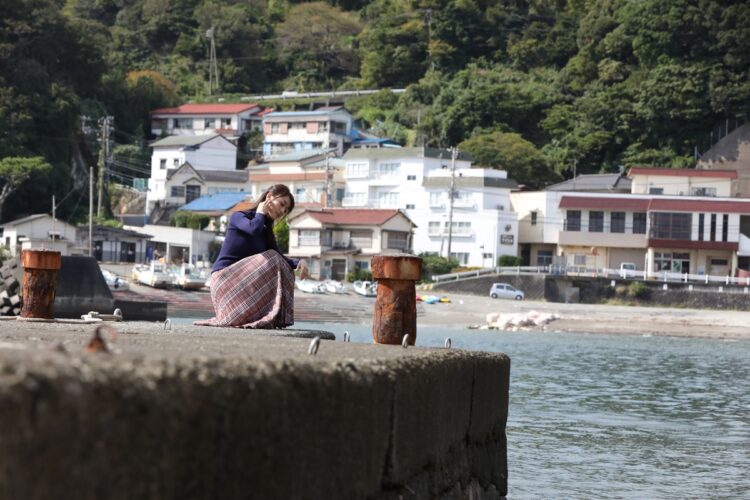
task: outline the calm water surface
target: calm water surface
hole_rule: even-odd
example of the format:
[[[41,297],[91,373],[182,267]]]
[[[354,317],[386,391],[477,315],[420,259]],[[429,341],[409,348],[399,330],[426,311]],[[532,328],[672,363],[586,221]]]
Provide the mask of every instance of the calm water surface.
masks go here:
[[[508,353],[512,359],[508,428],[509,498],[750,498],[750,342],[674,338],[548,333],[508,333],[419,327],[417,345],[442,346],[446,337],[451,336],[454,348]],[[347,329],[355,342],[371,342],[371,326],[299,322],[295,327],[329,330],[341,338]]]

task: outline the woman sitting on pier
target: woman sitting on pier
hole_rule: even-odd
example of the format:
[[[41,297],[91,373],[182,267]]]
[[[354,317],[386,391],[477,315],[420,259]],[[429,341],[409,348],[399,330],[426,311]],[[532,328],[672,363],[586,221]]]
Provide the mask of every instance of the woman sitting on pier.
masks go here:
[[[254,207],[247,211],[236,212],[231,215],[223,244],[218,257],[213,266],[210,281],[211,296],[216,317],[203,321],[196,321],[197,325],[251,328],[282,328],[293,324],[294,284],[294,269],[300,269],[300,278],[305,279],[309,274],[306,261],[284,257],[277,246],[273,231],[273,222],[285,216],[294,208],[294,199],[287,186],[277,183],[263,193]]]

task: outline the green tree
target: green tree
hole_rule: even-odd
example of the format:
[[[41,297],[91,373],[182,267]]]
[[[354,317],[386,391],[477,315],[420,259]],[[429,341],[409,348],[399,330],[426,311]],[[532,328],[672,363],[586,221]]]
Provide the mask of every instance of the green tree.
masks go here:
[[[281,62],[286,66],[288,72],[293,76],[294,86],[300,90],[314,90],[325,86],[329,87],[342,81],[345,76],[355,74],[359,67],[359,58],[355,42],[362,26],[355,16],[323,2],[301,3],[290,8],[284,21],[276,29]]]
[[[532,188],[540,188],[547,184],[555,183],[558,179],[544,155],[530,142],[525,140],[521,135],[516,133],[492,132],[492,133],[476,135],[459,144],[459,149],[466,151],[474,158],[474,165],[480,167],[490,167],[507,171],[509,177],[520,183]]]
[[[437,275],[450,273],[452,269],[458,266],[458,261],[454,258],[449,259],[433,254],[424,253],[419,255],[422,260],[422,281],[430,281],[433,275]]]
[[[2,186],[0,189],[0,220],[2,220],[2,210],[5,202],[11,194],[34,175],[47,173],[51,170],[51,166],[41,157],[5,157],[0,162],[0,181],[2,181]]]
[[[286,217],[285,217],[275,223],[273,228],[274,236],[280,251],[284,253],[288,252],[289,248],[289,228],[288,223]]]

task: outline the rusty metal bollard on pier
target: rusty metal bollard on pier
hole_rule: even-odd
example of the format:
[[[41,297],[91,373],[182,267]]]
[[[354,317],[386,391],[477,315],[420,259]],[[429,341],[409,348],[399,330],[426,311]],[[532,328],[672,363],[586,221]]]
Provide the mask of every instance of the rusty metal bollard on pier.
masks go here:
[[[371,268],[374,280],[378,282],[376,302],[374,308],[373,337],[375,343],[400,345],[404,336],[408,335],[408,344],[414,345],[416,338],[416,295],[415,284],[421,277],[422,259],[408,254],[374,256],[371,261]]]
[[[56,278],[62,262],[60,252],[48,250],[23,250],[21,257],[21,264],[23,268],[22,288],[22,306],[20,314],[20,318],[49,319],[54,319],[54,313],[53,309],[56,291]]]

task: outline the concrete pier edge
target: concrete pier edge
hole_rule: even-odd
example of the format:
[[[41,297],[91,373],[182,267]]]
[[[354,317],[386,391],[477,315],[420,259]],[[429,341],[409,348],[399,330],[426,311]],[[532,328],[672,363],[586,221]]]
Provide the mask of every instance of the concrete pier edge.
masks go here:
[[[93,329],[92,325],[0,323],[0,498],[57,499],[62,490],[69,498],[395,498],[401,496],[421,498],[502,497],[507,491],[505,423],[507,418],[510,359],[504,355],[448,349],[404,348],[322,341],[317,356],[307,355],[308,339],[263,337],[241,332],[183,326],[167,332],[158,323],[123,326],[111,345],[115,354],[88,355],[82,351]]]

